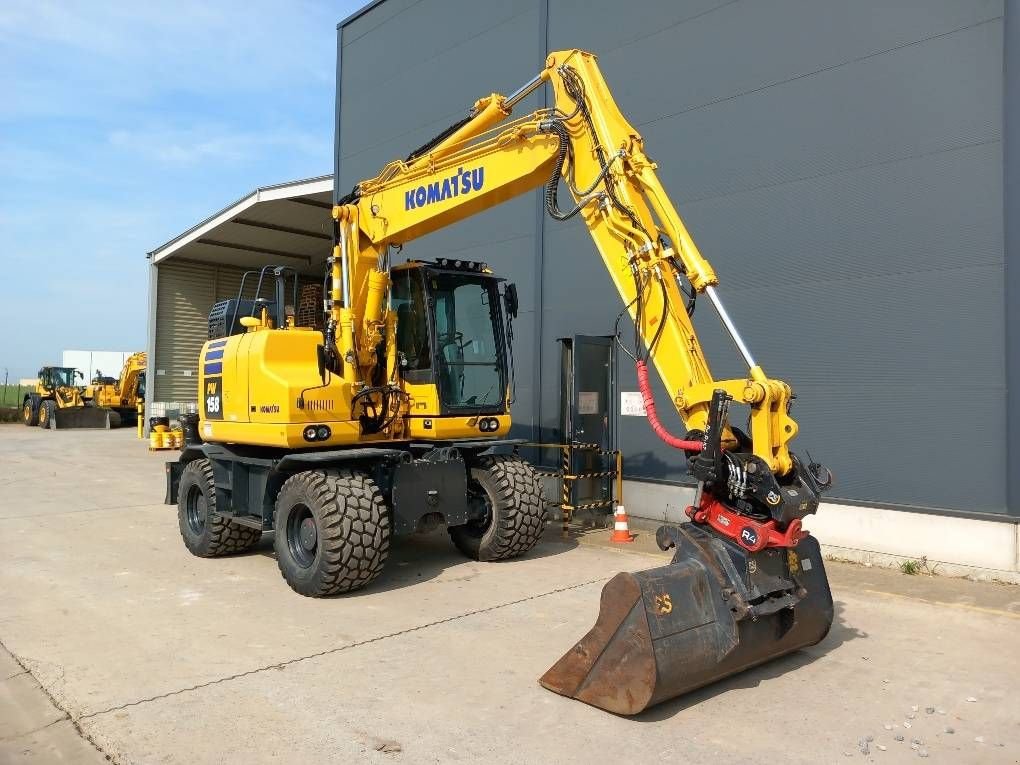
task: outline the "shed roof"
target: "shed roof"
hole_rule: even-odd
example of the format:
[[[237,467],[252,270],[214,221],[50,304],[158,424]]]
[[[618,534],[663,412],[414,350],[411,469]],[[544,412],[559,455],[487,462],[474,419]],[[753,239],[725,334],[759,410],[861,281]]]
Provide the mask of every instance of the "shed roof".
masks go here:
[[[214,214],[148,253],[154,265],[171,259],[237,266],[247,268],[270,264],[289,265],[298,270],[318,271],[331,250],[331,220],[333,175],[319,177],[260,187],[231,205]]]

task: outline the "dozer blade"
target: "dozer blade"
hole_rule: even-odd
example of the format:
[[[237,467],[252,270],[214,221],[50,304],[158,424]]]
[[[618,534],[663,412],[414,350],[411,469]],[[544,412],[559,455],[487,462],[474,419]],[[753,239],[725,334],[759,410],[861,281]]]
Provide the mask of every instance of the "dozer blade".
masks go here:
[[[96,407],[66,407],[55,409],[51,427],[55,429],[107,429],[111,428],[110,410]]]
[[[833,604],[817,541],[809,535],[794,548],[768,548],[753,554],[697,523],[678,527],[661,527],[656,535],[663,550],[676,545],[677,551],[670,565],[635,573],[620,573],[607,583],[602,592],[599,616],[593,628],[539,679],[545,688],[617,714],[632,715],[664,701],[759,664],[823,640],[833,621]]]

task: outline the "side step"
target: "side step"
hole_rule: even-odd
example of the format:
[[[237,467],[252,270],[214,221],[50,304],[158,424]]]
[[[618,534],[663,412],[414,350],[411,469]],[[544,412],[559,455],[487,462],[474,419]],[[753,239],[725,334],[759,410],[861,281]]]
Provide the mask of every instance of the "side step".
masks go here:
[[[261,531],[264,529],[263,522],[260,517],[248,515],[236,515],[232,512],[228,511],[221,511],[217,513],[220,517],[228,520],[237,525],[252,528]]]

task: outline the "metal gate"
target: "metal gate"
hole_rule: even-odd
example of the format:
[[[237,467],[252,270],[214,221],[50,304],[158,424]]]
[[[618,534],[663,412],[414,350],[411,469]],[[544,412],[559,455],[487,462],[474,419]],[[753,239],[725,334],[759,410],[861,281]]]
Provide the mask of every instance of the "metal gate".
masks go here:
[[[576,335],[569,338],[561,338],[561,467],[562,473],[561,506],[564,536],[575,512],[581,512],[587,520],[597,525],[604,525],[615,504],[614,493],[621,465],[621,456],[615,445],[613,401],[613,337]]]

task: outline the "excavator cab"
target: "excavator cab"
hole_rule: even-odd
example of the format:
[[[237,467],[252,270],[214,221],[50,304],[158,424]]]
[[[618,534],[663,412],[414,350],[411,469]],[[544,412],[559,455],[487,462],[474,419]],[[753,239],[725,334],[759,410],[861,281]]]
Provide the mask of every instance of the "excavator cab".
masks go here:
[[[434,262],[413,261],[393,268],[392,301],[397,320],[396,342],[402,379],[410,386],[435,386],[437,406],[427,413],[438,416],[468,413],[476,415],[503,414],[507,409],[506,392],[510,384],[512,321],[516,313],[516,299],[507,300],[505,295],[516,295],[515,287],[508,284],[500,293],[501,278],[494,276],[485,264],[472,261],[441,259]]]

